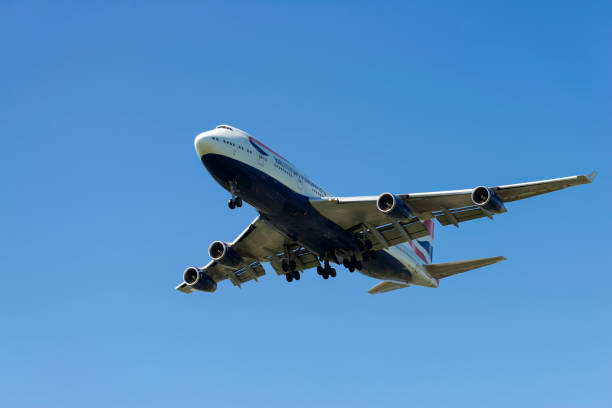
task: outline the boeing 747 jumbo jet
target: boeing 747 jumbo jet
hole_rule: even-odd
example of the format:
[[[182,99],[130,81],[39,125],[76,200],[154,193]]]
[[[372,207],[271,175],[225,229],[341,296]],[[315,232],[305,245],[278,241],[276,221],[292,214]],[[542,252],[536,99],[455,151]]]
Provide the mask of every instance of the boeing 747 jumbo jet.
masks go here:
[[[258,281],[265,273],[262,263],[269,262],[277,275],[284,275],[287,281],[299,280],[304,271],[313,267],[323,279],[334,278],[337,272],[330,264],[341,264],[351,272],[356,271],[382,281],[367,291],[373,295],[414,285],[436,288],[440,279],[506,260],[502,256],[438,264],[433,263],[434,219],[443,226],[450,225],[457,227],[463,222],[506,212],[505,203],[591,182],[597,173],[495,187],[480,186],[462,190],[403,194],[383,193],[377,196],[336,197],[318,186],[282,156],[245,132],[232,126],[221,125],[195,137],[195,150],[206,168],[216,181],[231,194],[228,204],[230,209],[242,206],[243,200],[257,209],[259,216],[232,242],[214,241],[209,248],[210,262],[204,267],[188,267],[183,274],[183,282],[175,288],[187,294],[195,291],[214,292],[219,282],[228,279],[238,287],[251,280]]]

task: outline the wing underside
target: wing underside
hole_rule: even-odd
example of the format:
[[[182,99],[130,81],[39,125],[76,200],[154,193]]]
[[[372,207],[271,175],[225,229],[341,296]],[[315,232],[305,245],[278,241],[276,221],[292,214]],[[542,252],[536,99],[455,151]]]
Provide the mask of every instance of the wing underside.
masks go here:
[[[492,219],[494,214],[473,203],[471,196],[474,189],[404,194],[397,195],[408,208],[414,217],[410,220],[400,220],[404,221],[436,219],[442,226],[453,225],[458,227],[460,223],[484,217]],[[364,225],[379,228],[395,221],[377,209],[376,202],[379,196],[359,196],[357,197],[327,197],[311,200],[311,204],[322,214],[346,229],[358,229]],[[597,173],[593,172],[588,175],[583,175],[510,185],[500,186],[489,188],[504,202],[510,202],[551,192],[578,185],[592,183]],[[409,236],[411,231],[407,229]]]

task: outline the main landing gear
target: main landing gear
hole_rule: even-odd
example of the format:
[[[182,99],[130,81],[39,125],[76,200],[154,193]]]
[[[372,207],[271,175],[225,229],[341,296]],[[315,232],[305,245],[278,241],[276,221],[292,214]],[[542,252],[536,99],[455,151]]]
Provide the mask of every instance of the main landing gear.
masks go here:
[[[349,269],[350,273],[355,271],[355,269],[360,270],[364,267],[363,266],[362,262],[356,259],[354,255],[349,258],[345,258],[343,261],[343,264],[345,268]]]
[[[359,243],[359,249],[362,253],[362,259],[364,262],[369,260],[370,258],[372,259],[376,259],[376,251],[372,250],[373,246],[372,242],[368,239],[366,239],[364,243],[360,242]],[[356,266],[358,265],[354,265],[356,269],[360,270],[362,268]],[[349,267],[345,265],[345,267],[347,267],[348,268]]]
[[[336,275],[336,270],[330,266],[328,261],[326,260],[323,267],[320,265],[317,266],[317,273],[325,279],[327,279],[331,276],[333,278],[335,278],[337,274]]]
[[[282,269],[285,273],[285,275],[287,282],[291,282],[295,279],[295,281],[300,280],[301,276],[299,271],[297,270],[297,266],[294,260],[290,260],[290,261],[283,260],[281,264]]]
[[[229,181],[230,192],[232,196],[230,200],[228,200],[228,207],[233,210],[234,208],[243,206],[242,205],[242,200],[241,198],[237,196],[238,190],[237,183],[233,181]]]
[[[350,253],[350,257],[343,257],[342,263],[344,267],[348,269],[350,272],[354,272],[356,270],[363,270],[363,262],[366,262],[370,259],[375,259],[377,254],[373,249],[373,244],[368,238],[364,241],[358,241],[358,248],[361,256],[357,256],[355,252]]]

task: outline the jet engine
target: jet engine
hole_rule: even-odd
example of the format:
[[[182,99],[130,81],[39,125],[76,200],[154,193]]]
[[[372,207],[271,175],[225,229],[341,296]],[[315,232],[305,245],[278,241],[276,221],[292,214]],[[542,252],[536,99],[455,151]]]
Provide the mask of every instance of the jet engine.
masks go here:
[[[412,213],[402,200],[397,196],[393,194],[389,193],[382,193],[378,198],[376,203],[378,210],[388,215],[393,218],[402,219],[406,219],[412,217]]]
[[[234,250],[230,244],[219,241],[215,241],[210,245],[209,250],[209,255],[217,262],[226,267],[235,268],[242,264],[242,259],[238,253]]]
[[[212,278],[199,268],[195,267],[189,267],[184,271],[183,276],[184,282],[188,285],[194,289],[207,292],[213,292],[217,289],[217,284]]]
[[[491,213],[498,214],[506,212],[506,209],[503,202],[495,193],[492,189],[483,186],[479,186],[472,191],[471,198],[474,203],[482,208],[482,209]]]

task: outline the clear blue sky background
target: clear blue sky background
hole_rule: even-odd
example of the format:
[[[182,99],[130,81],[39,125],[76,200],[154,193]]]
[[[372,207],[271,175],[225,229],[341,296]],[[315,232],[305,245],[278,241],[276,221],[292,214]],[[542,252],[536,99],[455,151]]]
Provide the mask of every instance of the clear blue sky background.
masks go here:
[[[61,2],[3,1],[0,7],[0,136],[2,141],[0,219],[0,406],[9,407],[315,406],[612,407],[611,266],[612,7],[609,2],[514,2],[497,6],[486,2],[420,2],[254,3]],[[206,264],[211,240],[232,240],[257,215],[251,207],[229,212],[226,194],[205,171],[193,150],[194,135],[222,123],[234,124],[261,139],[336,195],[416,192],[503,184],[601,171],[596,183],[508,205],[509,212],[495,219],[436,229],[435,262],[504,255],[508,262],[443,281],[439,289],[411,288],[375,297],[365,293],[376,281],[341,269],[337,278],[326,282],[310,270],[300,282],[290,284],[272,273],[239,289],[224,281],[215,294],[184,295],[173,290],[186,266]]]

